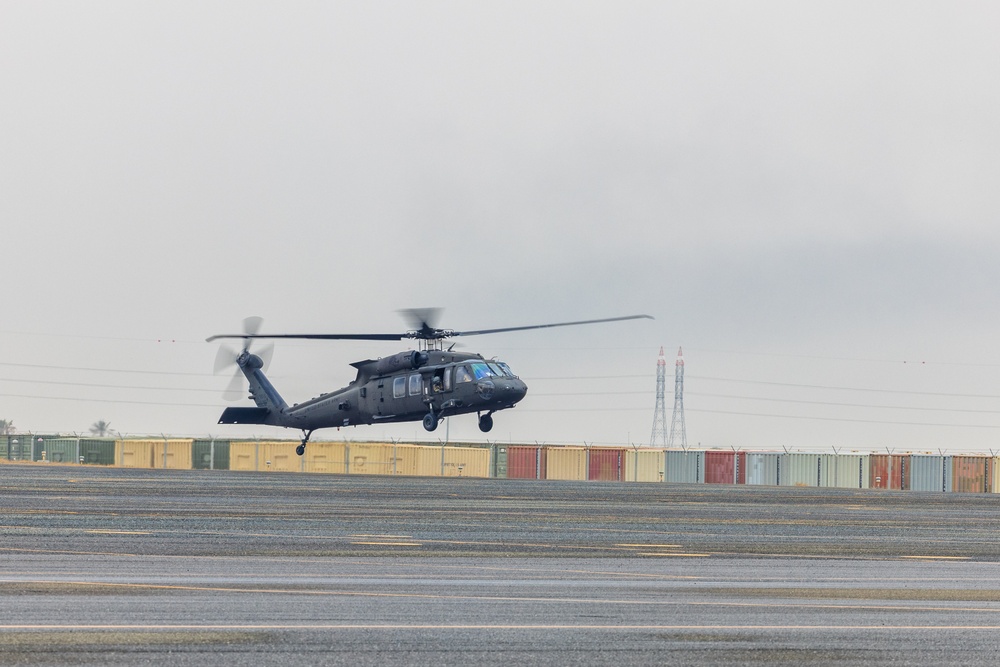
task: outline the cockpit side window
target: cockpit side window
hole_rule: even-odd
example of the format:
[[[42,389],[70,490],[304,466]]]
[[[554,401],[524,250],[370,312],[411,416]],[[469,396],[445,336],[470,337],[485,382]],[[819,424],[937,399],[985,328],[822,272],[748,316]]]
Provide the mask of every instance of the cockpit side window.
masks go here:
[[[459,366],[455,368],[455,383],[457,384],[471,382],[472,380],[472,376],[466,366]]]

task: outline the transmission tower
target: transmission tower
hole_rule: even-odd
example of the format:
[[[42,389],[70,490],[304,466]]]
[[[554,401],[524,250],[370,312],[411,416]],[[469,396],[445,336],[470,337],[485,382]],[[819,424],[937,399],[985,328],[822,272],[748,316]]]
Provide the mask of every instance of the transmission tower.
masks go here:
[[[682,348],[679,348],[675,368],[675,398],[669,438],[669,444],[671,448],[679,446],[685,450],[687,445],[683,403],[683,386],[684,364],[682,353]]]
[[[650,442],[650,446],[654,447],[659,446],[665,448],[667,444],[667,435],[665,401],[665,392],[666,364],[663,347],[661,346],[657,363],[657,373],[656,404],[654,412],[654,418]]]

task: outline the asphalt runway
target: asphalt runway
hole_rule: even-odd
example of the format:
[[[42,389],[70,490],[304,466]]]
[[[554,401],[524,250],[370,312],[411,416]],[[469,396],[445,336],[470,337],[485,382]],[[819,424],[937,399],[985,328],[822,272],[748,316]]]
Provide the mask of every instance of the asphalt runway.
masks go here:
[[[962,665],[990,662],[1000,646],[1000,496],[824,489],[348,476],[212,471],[162,471],[0,463],[0,665],[132,664],[212,665],[863,665]]]

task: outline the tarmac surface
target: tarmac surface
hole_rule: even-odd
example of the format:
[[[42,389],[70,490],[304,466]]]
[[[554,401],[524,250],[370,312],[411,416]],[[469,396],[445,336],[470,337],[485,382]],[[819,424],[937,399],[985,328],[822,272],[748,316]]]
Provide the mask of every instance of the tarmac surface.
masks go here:
[[[0,665],[100,664],[267,665],[963,665],[993,661],[1000,643],[1000,496],[796,488],[150,470],[0,463]]]

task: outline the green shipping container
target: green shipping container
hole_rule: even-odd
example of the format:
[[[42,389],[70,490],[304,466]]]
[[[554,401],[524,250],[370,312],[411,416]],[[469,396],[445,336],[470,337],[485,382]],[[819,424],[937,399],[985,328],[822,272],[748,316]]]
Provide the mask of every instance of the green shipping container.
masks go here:
[[[56,463],[79,463],[78,456],[78,440],[75,438],[45,438],[40,447],[36,439],[36,460],[40,461],[43,460]]]
[[[230,440],[195,440],[192,445],[192,469],[201,469],[229,470],[230,465]]]
[[[110,465],[115,465],[115,440],[95,439],[80,439],[80,457],[83,464]]]

